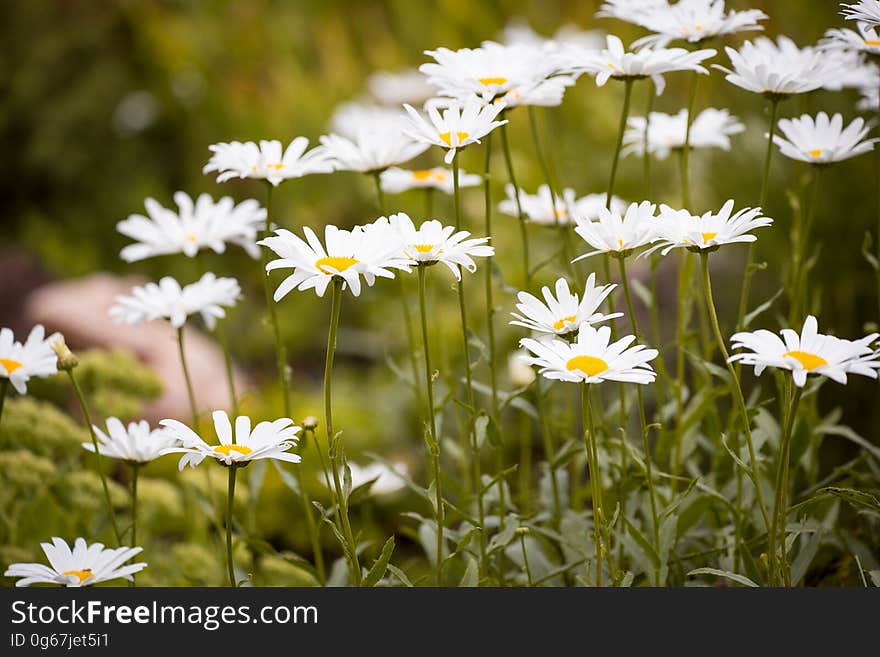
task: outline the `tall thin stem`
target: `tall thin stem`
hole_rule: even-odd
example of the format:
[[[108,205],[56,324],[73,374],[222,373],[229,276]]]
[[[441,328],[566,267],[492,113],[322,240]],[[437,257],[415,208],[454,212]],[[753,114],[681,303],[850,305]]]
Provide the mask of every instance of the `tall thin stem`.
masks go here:
[[[655,551],[659,554],[660,549],[658,516],[652,469],[652,455],[649,442],[645,408],[641,385],[636,385],[640,427],[645,455],[646,474],[652,518],[652,527]],[[632,301],[624,257],[618,257],[621,281],[627,308],[633,332],[637,340],[641,341],[636,317]],[[655,568],[655,586],[659,586],[659,571]]]
[[[622,147],[623,139],[629,114],[632,90],[634,78],[624,78],[625,92],[623,104],[621,112],[617,138],[608,185],[606,197],[606,208],[610,210],[614,191],[619,161]]]
[[[239,407],[235,385],[233,368],[230,348],[227,335],[222,321],[217,324],[215,331],[223,353],[224,359],[224,364],[231,407],[234,417],[239,416]]]
[[[501,136],[502,147],[509,180],[514,189],[517,212],[517,217],[520,229],[521,245],[523,261],[523,281],[524,289],[528,289],[530,285],[531,277],[528,234],[525,215],[522,208],[520,196],[520,189],[517,182],[514,170],[509,144],[507,132],[507,125],[506,123],[499,128]]]
[[[771,524],[768,535],[769,539],[768,551],[770,576],[770,585],[778,584],[777,557],[781,557],[781,566],[783,573],[783,581],[786,586],[790,586],[790,573],[787,561],[786,534],[787,506],[786,499],[789,481],[789,476],[791,443],[798,407],[803,391],[801,387],[796,387],[793,393],[789,395],[790,401],[780,445],[775,485],[774,502]],[[777,555],[778,549],[782,552]]]
[[[692,74],[687,108],[686,129],[685,138],[682,148],[680,160],[680,170],[682,194],[682,208],[689,208],[691,200],[690,196],[689,171],[690,137],[694,111],[699,73],[695,71]]]
[[[763,174],[759,201],[759,205],[762,209],[766,206],[773,149],[773,141],[776,129],[780,97],[772,96],[770,103],[770,123],[767,144],[764,161]],[[738,331],[742,331],[750,293],[751,280],[753,275],[754,254],[756,241],[749,244],[739,305],[736,327]]]
[[[795,246],[792,288],[790,295],[790,303],[789,324],[793,325],[808,311],[805,290],[808,278],[807,255],[807,246],[810,242],[810,237],[819,198],[819,192],[822,167],[814,164],[809,204],[806,209],[805,219],[796,228],[797,241]]]
[[[431,366],[427,321],[425,280],[426,276],[426,265],[417,266],[419,286],[419,301],[422,337],[425,363],[425,381],[428,404],[428,424],[430,439],[430,448],[436,497],[435,510],[437,526],[436,539],[436,586],[443,586],[444,508],[442,490],[440,462],[440,446],[437,438],[433,386],[433,374]],[[482,517],[481,528],[482,533]]]
[[[276,306],[274,299],[268,272],[266,270],[269,260],[269,249],[264,247],[261,251],[263,268],[262,277],[265,296],[274,338],[278,373],[283,397],[285,418],[291,415],[289,382],[286,348],[282,340]],[[271,223],[273,192],[274,187],[267,182],[266,221],[261,236],[261,240],[269,236]]]
[[[138,462],[132,462],[131,497],[131,547],[137,547],[137,528],[138,506],[138,480],[140,465]],[[135,585],[135,578],[132,574],[132,586]]]
[[[654,101],[656,93],[653,81],[649,79],[647,98],[647,104],[645,118],[645,127],[642,146],[643,150],[643,183],[645,187],[645,198],[652,198],[651,167],[651,157],[649,147],[649,139],[651,119],[651,115],[653,111]]]
[[[602,499],[601,476],[598,463],[596,440],[590,396],[590,383],[581,383],[581,403],[583,418],[585,449],[588,462],[588,473],[591,484],[593,511],[594,539],[596,554],[596,564],[595,583],[597,587],[601,587],[602,577],[602,568],[603,548],[601,527],[604,522]]]
[[[342,296],[343,279],[335,275],[332,284],[331,316],[328,337],[324,376],[324,403],[325,423],[328,444],[330,451],[330,466],[336,494],[337,512],[341,519],[344,536],[346,543],[346,555],[349,562],[350,574],[356,587],[361,585],[361,572],[358,560],[357,552],[348,513],[348,504],[339,475],[339,465],[336,457],[338,453],[332,418],[332,382],[333,366],[336,347]]]
[[[190,373],[185,355],[184,338],[184,327],[182,326],[177,328],[177,334],[178,350],[187,391],[190,408],[193,430],[198,433],[199,425],[199,415]]]
[[[229,584],[232,588],[236,586],[233,561],[232,540],[233,509],[237,467],[234,463],[228,466],[228,492],[226,522],[226,550]]]
[[[559,486],[555,462],[555,452],[551,430],[547,420],[544,405],[544,400],[539,378],[534,382],[535,394],[535,407],[541,431],[542,442],[549,471],[553,501],[553,513],[554,525],[558,526],[561,519],[561,506]]]
[[[10,385],[8,377],[0,380],[0,422],[2,422],[3,411],[5,399]]]
[[[89,432],[95,455],[96,469],[100,479],[113,532],[117,542],[117,547],[123,544],[120,532],[116,521],[115,514],[107,482],[101,464],[101,455],[99,450],[98,443],[88,406],[81,388],[71,368],[67,372],[79,403]]]
[[[729,354],[720,328],[713,296],[709,268],[709,253],[701,251],[702,276],[707,308],[710,320],[718,346],[732,380],[732,391],[735,401],[740,413],[750,458],[750,474],[755,490],[755,494],[765,526],[770,531],[770,520],[764,500],[760,482],[760,474],[750,426],[750,421],[747,408],[736,369],[729,360]]]

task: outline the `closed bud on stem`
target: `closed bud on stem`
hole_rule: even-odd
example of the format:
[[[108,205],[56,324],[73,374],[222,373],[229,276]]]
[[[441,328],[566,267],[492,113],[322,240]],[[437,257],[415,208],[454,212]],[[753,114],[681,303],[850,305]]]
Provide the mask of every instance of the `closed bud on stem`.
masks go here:
[[[66,371],[73,370],[79,363],[77,358],[66,344],[64,337],[60,336],[51,346],[57,357],[57,366],[59,370]]]

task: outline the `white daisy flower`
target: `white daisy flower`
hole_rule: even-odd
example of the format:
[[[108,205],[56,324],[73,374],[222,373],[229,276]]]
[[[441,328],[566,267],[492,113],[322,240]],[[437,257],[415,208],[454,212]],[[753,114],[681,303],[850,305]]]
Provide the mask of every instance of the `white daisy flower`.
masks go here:
[[[880,90],[876,87],[865,87],[860,90],[862,97],[858,102],[856,106],[859,111],[872,112],[880,111]]]
[[[524,362],[524,358],[528,358],[528,352],[522,349],[518,349],[508,355],[507,364],[509,378],[512,384],[517,387],[523,387],[531,385],[536,380],[536,375],[534,371],[528,364]]]
[[[329,173],[334,169],[326,154],[316,149],[306,152],[309,140],[304,137],[297,137],[284,150],[279,140],[261,140],[258,145],[253,142],[226,142],[210,145],[209,149],[213,154],[203,169],[203,173],[218,172],[217,181],[222,182],[235,178],[248,178],[266,180],[275,187],[286,179],[297,178],[316,173]]]
[[[53,343],[61,336],[56,332],[45,338],[45,328],[41,325],[35,325],[31,330],[27,339],[23,344],[14,340],[14,335],[11,329],[7,328],[0,329],[0,379],[7,379],[14,389],[20,394],[25,394],[27,390],[27,381],[32,377],[44,378],[57,372],[57,357],[52,347]]]
[[[873,56],[880,56],[880,33],[875,26],[860,22],[856,24],[857,31],[846,28],[834,28],[827,30],[819,44],[820,48],[856,52]]]
[[[836,75],[829,77],[821,87],[830,91],[838,91],[845,88],[855,88],[860,90],[880,88],[880,68],[876,63],[866,60],[865,56],[858,52],[845,50],[823,50],[823,55],[835,61],[837,71]]]
[[[468,239],[471,234],[467,231],[456,232],[454,226],[444,226],[437,220],[424,221],[417,229],[407,213],[399,213],[390,216],[388,220],[391,229],[399,235],[404,257],[421,265],[432,265],[439,262],[447,266],[460,281],[459,266],[472,273],[477,270],[473,257],[486,257],[494,255],[494,248],[487,245],[488,237]],[[384,218],[380,218],[377,222],[382,222]]]
[[[116,297],[116,304],[108,310],[110,315],[117,323],[138,324],[160,318],[168,319],[175,328],[182,327],[190,315],[200,314],[208,329],[213,330],[216,324],[216,319],[226,317],[223,306],[233,307],[241,294],[240,286],[235,278],[218,278],[212,273],[206,273],[196,282],[182,287],[173,277],[164,277],[157,283],[151,282],[143,286],[137,286],[132,289],[132,296],[121,295]]]
[[[92,425],[98,441],[98,451],[102,456],[140,463],[147,463],[157,458],[163,454],[165,449],[175,446],[177,442],[176,438],[168,432],[162,429],[151,429],[147,421],[133,422],[129,423],[127,427],[116,417],[109,417],[106,422],[107,433],[103,432],[98,426]],[[85,442],[81,445],[87,450],[94,453],[95,449],[91,442]]]
[[[429,144],[417,141],[403,131],[409,123],[402,111],[348,104],[334,118],[334,125],[338,127],[339,134],[331,134],[320,137],[321,146],[316,149],[331,160],[336,171],[355,171],[365,173],[379,172],[391,166],[407,162],[427,150]]]
[[[313,289],[320,298],[334,277],[341,278],[354,296],[360,296],[362,275],[368,286],[373,286],[377,277],[394,278],[393,269],[407,269],[413,263],[402,256],[402,242],[395,232],[388,230],[366,230],[361,225],[349,231],[328,224],[325,228],[325,246],[310,227],[303,227],[305,241],[284,228],[276,230],[275,235],[258,242],[273,251],[279,258],[268,263],[267,272],[279,269],[294,269],[293,273],[280,283],[274,294],[274,301],[279,301],[293,289],[302,291]]]
[[[652,78],[658,95],[665,89],[665,80],[662,74],[679,71],[693,71],[708,75],[708,70],[699,63],[715,55],[716,51],[712,49],[692,51],[682,48],[646,48],[633,52],[626,51],[620,38],[609,34],[607,38],[607,47],[599,51],[574,47],[565,49],[563,55],[565,63],[564,70],[579,73],[587,73],[595,77],[597,86],[603,86],[611,78],[618,80]]]
[[[725,72],[727,81],[746,90],[762,94],[785,96],[812,91],[837,78],[841,72],[839,59],[828,57],[827,53],[812,47],[799,48],[791,39],[780,35],[775,43],[766,37],[760,37],[751,42],[747,40],[738,51],[726,46],[725,51],[730,59],[733,70],[718,65],[714,67]]]
[[[848,372],[876,379],[880,353],[871,348],[879,334],[874,333],[858,340],[852,341],[818,333],[817,319],[811,315],[806,318],[800,334],[790,328],[781,330],[782,338],[767,330],[735,333],[731,338],[733,349],[746,349],[750,351],[737,353],[730,357],[730,361],[754,366],[756,377],[767,367],[790,370],[795,385],[803,388],[809,374],[825,376],[841,384],[846,384]]]
[[[390,167],[381,173],[380,178],[383,192],[391,194],[397,194],[416,189],[435,189],[450,195],[454,193],[453,171],[440,167],[417,170],[408,170],[396,167]],[[468,174],[460,169],[459,174],[459,188],[474,187],[482,184],[483,180],[481,176],[476,174]]]
[[[758,238],[749,231],[762,227],[770,226],[774,220],[761,214],[761,208],[744,208],[733,214],[734,200],[727,201],[717,213],[707,212],[702,215],[693,215],[687,210],[677,210],[665,205],[661,205],[660,214],[656,221],[655,238],[658,244],[644,253],[646,255],[656,250],[661,250],[661,254],[665,256],[674,248],[687,248],[693,250],[715,249],[725,244],[754,242]]]
[[[689,139],[691,149],[716,148],[729,151],[731,147],[730,137],[745,131],[745,126],[725,109],[707,108],[698,114],[692,122]],[[683,149],[687,131],[687,109],[673,115],[657,112],[651,112],[648,130],[648,150],[650,154],[662,160],[668,157],[671,151]],[[648,123],[644,117],[629,117],[623,141],[624,147],[622,153],[626,155],[633,154],[642,155],[644,151],[644,133]]]
[[[483,104],[473,98],[462,105],[455,103],[443,109],[442,114],[434,106],[426,105],[427,119],[409,105],[404,105],[411,121],[407,133],[418,141],[447,149],[445,160],[447,164],[451,163],[458,149],[474,143],[480,143],[480,139],[496,128],[508,122],[495,120],[504,107],[504,103]]]
[[[555,213],[552,194],[549,186],[545,184],[538,187],[537,193],[532,195],[519,190],[519,198],[523,213],[528,221],[535,224],[552,226],[558,224],[562,226],[571,225],[576,219],[593,218],[598,216],[599,209],[605,206],[607,194],[592,194],[578,199],[574,190],[566,187],[556,196]],[[515,217],[519,217],[516,199],[516,188],[508,183],[505,188],[507,198],[499,203],[498,208],[500,212]],[[612,207],[622,211],[627,206],[623,200],[615,196],[612,199]]]
[[[644,13],[651,10],[668,8],[669,4],[668,0],[608,0],[601,5],[595,16],[598,18],[615,18],[636,24]]]
[[[748,31],[764,30],[757,22],[769,18],[763,11],[753,9],[738,11],[726,9],[724,0],[680,0],[674,4],[654,6],[635,13],[629,20],[655,33],[637,41],[632,45],[639,47],[650,45],[665,45],[672,41],[683,40],[693,43],[698,43],[713,37]]]
[[[610,253],[626,255],[634,249],[644,246],[656,240],[655,232],[656,226],[655,212],[657,206],[647,201],[640,203],[632,203],[623,211],[613,208],[609,210],[603,207],[598,210],[598,221],[583,220],[578,222],[575,232],[591,246],[595,249],[574,259],[577,261],[597,254]]]
[[[532,294],[524,291],[517,292],[518,302],[516,306],[520,313],[511,313],[515,320],[509,323],[538,332],[563,336],[577,331],[582,324],[586,323],[591,325],[622,316],[622,313],[605,314],[597,310],[617,285],[595,286],[595,274],[591,273],[587,280],[582,297],[570,292],[566,278],[559,278],[555,285],[555,297],[548,286],[542,287],[543,302]]]
[[[843,9],[840,13],[848,20],[859,21],[874,26],[880,26],[880,0],[859,0],[859,3],[849,4],[842,4]]]
[[[397,108],[406,103],[420,105],[436,95],[437,91],[436,87],[429,83],[425,75],[414,69],[397,72],[386,72],[382,71],[371,74],[366,81],[366,86],[370,93],[378,102],[391,107]]]
[[[178,206],[178,212],[164,207],[152,198],[147,198],[144,203],[148,216],[133,214],[117,224],[116,228],[122,234],[133,239],[137,243],[124,247],[119,256],[127,262],[133,262],[160,255],[181,253],[193,258],[202,248],[209,248],[218,253],[224,253],[227,243],[238,244],[252,257],[257,258],[260,252],[255,243],[258,232],[265,222],[266,212],[255,200],[246,200],[236,205],[230,197],[222,197],[217,203],[207,194],[200,195],[194,202],[188,194],[179,191],[174,194],[174,199]]]
[[[574,79],[567,75],[559,75],[559,63],[554,49],[521,44],[507,45],[486,41],[478,48],[453,50],[442,48],[424,53],[434,58],[435,62],[423,64],[419,70],[427,76],[428,82],[438,88],[440,95],[451,97],[463,102],[474,96],[481,98],[485,104],[500,99],[509,107],[529,104],[560,105],[565,88],[574,84]],[[544,86],[539,92],[535,89]]]
[[[357,488],[370,483],[369,492],[373,495],[379,496],[392,494],[405,488],[409,475],[408,468],[404,462],[393,462],[393,468],[381,462],[373,462],[361,467],[350,460],[347,464],[351,475],[352,489]],[[339,479],[342,480],[342,472]]]
[[[533,47],[557,47],[567,45],[574,45],[586,48],[601,49],[605,42],[605,34],[598,30],[584,30],[573,24],[565,24],[559,27],[552,37],[545,37],[539,34],[523,18],[513,18],[504,28],[502,34],[502,42],[507,45],[521,45]]]
[[[213,411],[213,421],[219,444],[209,445],[187,425],[172,419],[165,419],[158,423],[167,430],[179,441],[181,446],[168,448],[163,453],[183,453],[178,466],[181,471],[188,465],[193,468],[200,464],[206,457],[210,457],[227,466],[236,465],[246,465],[252,461],[269,458],[298,464],[302,457],[288,451],[297,445],[301,427],[296,426],[290,418],[281,418],[271,422],[263,421],[252,428],[251,418],[239,415],[235,420],[234,433],[230,418],[224,410]]]
[[[859,116],[844,128],[842,114],[835,114],[830,118],[825,112],[821,112],[814,118],[806,114],[798,118],[782,119],[778,122],[779,130],[784,136],[774,134],[774,143],[779,147],[782,154],[789,158],[818,165],[823,165],[846,160],[873,150],[877,138],[864,139],[872,127]]]
[[[639,345],[629,346],[637,339],[632,334],[610,344],[610,326],[603,326],[597,329],[587,324],[582,324],[574,342],[554,338],[546,342],[524,337],[520,342],[521,346],[531,352],[532,356],[523,358],[526,363],[540,367],[538,372],[547,379],[578,383],[599,383],[605,381],[612,381],[648,384],[654,381],[656,374],[649,362],[658,356],[659,351]]]
[[[60,584],[69,587],[87,586],[114,579],[121,578],[132,581],[132,575],[142,570],[148,565],[143,562],[121,565],[142,551],[142,547],[121,547],[113,549],[105,548],[102,543],[87,544],[84,538],[76,538],[72,551],[65,540],[54,536],[51,543],[42,543],[41,546],[49,562],[49,566],[39,563],[19,563],[11,564],[4,573],[4,577],[21,577],[16,583],[16,587],[24,587],[36,583]]]

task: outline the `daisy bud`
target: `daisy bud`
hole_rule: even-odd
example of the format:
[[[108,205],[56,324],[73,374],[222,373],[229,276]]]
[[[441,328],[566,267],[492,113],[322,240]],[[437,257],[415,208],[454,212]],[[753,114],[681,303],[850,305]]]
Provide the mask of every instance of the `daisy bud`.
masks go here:
[[[304,431],[315,431],[318,425],[318,419],[314,416],[308,416],[303,419],[302,424]]]
[[[59,335],[56,341],[53,342],[51,346],[57,357],[57,369],[65,371],[69,371],[75,368],[79,363],[77,358],[68,347],[63,336]]]

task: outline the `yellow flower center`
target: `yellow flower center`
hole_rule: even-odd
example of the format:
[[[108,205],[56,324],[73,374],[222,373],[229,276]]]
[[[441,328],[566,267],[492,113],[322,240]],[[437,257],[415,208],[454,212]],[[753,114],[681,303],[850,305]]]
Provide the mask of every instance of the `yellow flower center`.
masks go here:
[[[619,249],[623,249],[624,243],[623,239],[618,239],[618,247]]]
[[[234,451],[242,455],[246,455],[252,452],[252,449],[243,445],[231,444],[218,445],[214,450],[216,452],[227,456],[231,456],[231,452]]]
[[[412,176],[415,181],[424,181],[433,180],[439,182],[445,181],[445,175],[441,173],[428,169],[429,170],[420,170],[412,171]]]
[[[709,241],[713,239],[717,236],[717,232],[702,232],[701,235],[705,244],[708,244]]]
[[[481,84],[485,86],[496,85],[501,85],[505,84],[508,80],[504,77],[486,77],[482,78],[477,79]]]
[[[604,360],[592,356],[580,355],[568,360],[566,366],[569,371],[578,370],[592,377],[597,375],[607,370],[608,366]]]
[[[820,157],[822,153],[822,149],[813,149],[807,152],[812,157],[816,158]]]
[[[328,256],[317,260],[315,264],[318,269],[324,273],[332,275],[341,272],[358,263],[359,261],[351,257],[337,256]]]
[[[429,244],[416,244],[412,246],[417,252],[422,253],[428,253],[432,251],[435,245]]]
[[[451,133],[449,132],[439,133],[439,138],[449,146],[451,146]],[[458,142],[460,144],[469,137],[469,133],[465,132],[457,132]]]
[[[68,576],[73,575],[77,577],[80,583],[93,576],[91,569],[85,569],[81,570],[72,570],[64,571],[61,575]]]
[[[185,235],[184,239],[191,243],[195,244],[197,241],[197,235],[193,233],[192,233]]]
[[[865,45],[869,47],[880,47],[880,40],[865,40]]]
[[[11,359],[0,358],[0,363],[10,375],[18,369],[23,365],[22,363]]]
[[[796,350],[796,351],[785,352],[784,357],[791,357],[801,363],[805,370],[811,371],[821,366],[828,365],[828,361],[820,356],[806,352]]]
[[[573,322],[576,320],[576,316],[567,316],[555,322],[553,325],[554,330],[560,330],[569,322]]]
[[[265,165],[266,169],[274,169],[276,172],[281,170],[285,166],[284,163],[268,163]]]

